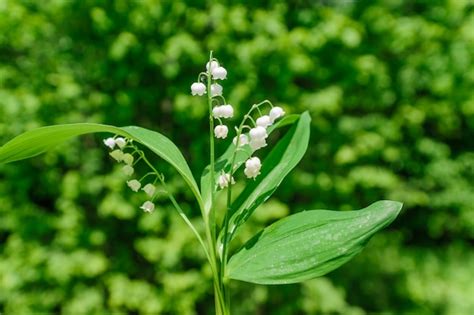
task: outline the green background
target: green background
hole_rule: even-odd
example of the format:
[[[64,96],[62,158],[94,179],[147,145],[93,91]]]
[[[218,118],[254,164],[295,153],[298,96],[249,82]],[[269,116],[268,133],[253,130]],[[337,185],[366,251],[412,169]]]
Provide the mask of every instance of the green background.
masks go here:
[[[258,209],[239,240],[243,242],[262,227],[290,213],[306,209],[359,209],[381,198],[403,201],[405,210],[391,226],[373,238],[365,251],[346,265],[326,276],[297,285],[263,286],[235,282],[232,286],[234,314],[474,314],[474,3],[468,0],[434,1],[187,1],[23,1],[1,0],[0,5],[0,144],[32,128],[55,123],[94,122],[118,125],[139,125],[162,132],[179,145],[197,177],[208,161],[207,106],[204,98],[190,96],[190,86],[204,67],[210,48],[228,71],[228,79],[222,82],[226,98],[241,116],[254,103],[268,98],[291,114],[309,110],[312,118],[310,148],[301,163],[286,179],[270,201]],[[144,214],[139,208],[145,197],[128,190],[120,171],[100,142],[106,134],[77,138],[40,157],[0,167],[0,313],[13,314],[43,313],[94,314],[213,314],[211,273],[192,234],[164,198],[159,200],[154,214]],[[183,182],[163,161],[155,160],[186,210],[199,227],[199,212]],[[239,178],[237,188],[245,183]]]

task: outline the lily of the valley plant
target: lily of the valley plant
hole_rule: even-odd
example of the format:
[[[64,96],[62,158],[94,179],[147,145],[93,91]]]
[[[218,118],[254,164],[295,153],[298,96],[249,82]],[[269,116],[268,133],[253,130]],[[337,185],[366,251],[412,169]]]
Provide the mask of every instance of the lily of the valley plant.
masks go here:
[[[211,51],[209,61],[191,85],[191,94],[206,101],[209,112],[209,165],[203,170],[199,186],[182,154],[173,142],[158,132],[134,126],[118,127],[107,125],[84,123],[48,126],[23,133],[0,147],[0,163],[6,163],[35,156],[72,137],[87,133],[107,132],[113,135],[103,140],[112,159],[121,164],[122,171],[127,178],[125,184],[133,191],[142,195],[141,209],[148,213],[158,210],[154,202],[158,194],[166,194],[173,206],[195,235],[204,252],[212,271],[217,314],[230,314],[230,293],[228,287],[230,279],[262,284],[285,284],[299,282],[324,275],[345,263],[361,251],[372,235],[393,221],[401,209],[401,203],[392,201],[378,201],[363,209],[354,211],[308,210],[291,215],[272,224],[258,233],[234,253],[229,246],[253,212],[271,196],[286,176],[301,160],[308,146],[310,131],[310,117],[308,113],[288,115],[284,109],[265,100],[248,107],[248,111],[237,125],[233,106],[226,101],[222,84],[228,75],[227,70],[213,57]],[[205,227],[202,233],[193,225],[169,189],[162,173],[147,157],[150,151],[174,167],[193,193]],[[275,145],[270,145],[269,137],[276,128],[287,132]],[[218,156],[215,147],[215,141],[228,141],[228,149]],[[226,207],[217,207],[215,202],[217,194],[225,194]],[[136,163],[143,163],[149,170],[143,174],[136,174]],[[245,182],[245,187],[239,194],[235,194],[234,185],[237,181]]]

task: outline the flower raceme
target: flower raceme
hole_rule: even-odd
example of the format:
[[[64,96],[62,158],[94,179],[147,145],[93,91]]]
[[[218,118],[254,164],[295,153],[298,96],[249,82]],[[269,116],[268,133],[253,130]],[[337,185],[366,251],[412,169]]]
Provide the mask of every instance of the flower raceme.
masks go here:
[[[135,173],[134,165],[141,157],[135,160],[134,156],[138,151],[131,141],[121,137],[111,137],[103,140],[105,146],[112,150],[109,154],[113,159],[119,163],[123,163],[125,164],[122,168],[122,173],[129,177]],[[126,181],[127,186],[134,192],[138,192],[141,188],[151,200],[145,201],[140,208],[146,212],[152,212],[155,208],[153,201],[155,196],[156,188],[154,184],[148,182],[142,189],[142,185],[141,181],[147,176],[151,174],[149,173],[139,180],[131,179]],[[130,148],[134,150],[130,154],[123,151]],[[118,149],[114,149],[117,145]],[[160,175],[156,174],[154,175],[158,176]]]
[[[211,114],[219,123],[214,127],[213,136],[219,139],[226,139],[230,130],[221,119],[226,119],[233,118],[234,112],[232,105],[226,103],[223,93],[223,87],[215,80],[223,80],[227,78],[227,70],[218,63],[217,59],[213,59],[206,64],[206,72],[200,73],[198,82],[192,83],[191,88],[192,95],[208,95],[209,102],[213,105]],[[267,146],[266,140],[268,136],[267,128],[273,124],[277,119],[282,117],[285,113],[281,107],[274,106],[267,100],[253,106],[245,117],[239,128],[236,128],[237,134],[233,139],[233,144],[239,148],[244,146],[249,145],[253,152]],[[261,162],[258,157],[251,157],[246,161],[244,173],[247,177],[253,179],[260,174]],[[234,170],[232,165],[232,172],[219,175],[216,181],[217,186],[222,190],[235,182],[232,176]],[[253,110],[257,109],[261,113],[259,107],[265,105],[270,105],[272,109],[266,114],[262,115],[254,120],[250,116]],[[250,129],[248,135],[243,133],[243,128]],[[250,120],[253,126],[246,124]]]

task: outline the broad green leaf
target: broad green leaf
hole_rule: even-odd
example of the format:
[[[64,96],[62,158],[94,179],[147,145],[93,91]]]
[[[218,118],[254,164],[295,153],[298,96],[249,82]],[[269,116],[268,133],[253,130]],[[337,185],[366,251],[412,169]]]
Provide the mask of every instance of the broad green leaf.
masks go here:
[[[232,157],[235,151],[235,146],[232,142],[225,152],[215,162],[215,174],[216,183],[221,171],[229,172],[231,167],[230,165]],[[210,180],[210,166],[208,165],[204,170],[201,179],[201,193],[206,210],[209,211],[211,206],[212,187]],[[249,145],[245,145],[237,152],[235,160],[235,167],[234,171],[240,167],[251,155],[253,152]],[[267,129],[268,134],[270,134],[277,129],[294,123],[300,115],[294,114],[286,116],[275,124],[271,126]],[[214,192],[217,186],[214,184]]]
[[[257,207],[268,199],[278,187],[289,172],[296,166],[303,156],[307,149],[310,133],[310,123],[311,119],[308,112],[304,112],[292,127],[276,145],[265,159],[262,164],[261,174],[257,176],[255,180],[249,180],[245,188],[231,206],[230,219],[229,224],[230,228],[227,240],[229,243],[237,230],[250,216]],[[220,235],[221,240],[224,235]]]
[[[226,277],[238,280],[261,284],[284,284],[300,282],[324,275],[344,264],[361,251],[372,235],[389,224],[396,218],[402,207],[401,203],[393,201],[379,201],[362,210],[350,211],[311,210],[301,212],[282,219],[266,228],[247,242],[239,252],[232,256],[228,264]]]
[[[142,144],[169,163],[179,172],[191,189],[198,201],[202,210],[202,200],[200,196],[198,187],[194,179],[191,171],[186,161],[181,153],[171,140],[157,132],[134,126],[122,127],[118,127],[107,125],[87,123],[79,123],[77,124],[72,124],[48,126],[25,132],[8,142],[0,148],[0,163],[7,163],[32,157],[40,154],[73,137],[88,133],[103,132],[108,132],[123,136]]]

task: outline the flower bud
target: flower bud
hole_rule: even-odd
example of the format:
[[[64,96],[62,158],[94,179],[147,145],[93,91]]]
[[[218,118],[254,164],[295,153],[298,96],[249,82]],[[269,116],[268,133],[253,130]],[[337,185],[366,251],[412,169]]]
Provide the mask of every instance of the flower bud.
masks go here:
[[[156,187],[152,184],[148,183],[150,184],[145,185],[142,189],[148,196],[152,197],[154,194],[156,190]]]
[[[214,83],[210,85],[211,95],[213,97],[215,96],[222,95],[223,89],[223,88],[220,84],[216,83]]]
[[[239,147],[244,145],[249,144],[249,140],[247,135],[243,134],[241,134],[239,140]],[[237,137],[234,137],[233,142],[234,145],[237,145]]]
[[[235,184],[235,182],[234,178],[229,175],[231,174],[221,174],[218,179],[218,184],[221,189],[228,187],[229,183],[231,184]]]
[[[154,211],[155,207],[154,203],[150,201],[147,201],[143,203],[143,204],[140,208],[146,212],[150,212]]]
[[[134,180],[127,181],[127,185],[129,186],[132,191],[136,192],[140,189],[141,185],[141,183],[137,180],[134,179]]]
[[[109,153],[110,156],[118,162],[122,162],[124,154],[122,151],[117,149],[118,150],[115,150]]]
[[[196,82],[191,85],[191,91],[192,95],[197,95],[201,96],[205,94],[206,94],[206,86],[202,83],[200,82]]]
[[[260,117],[256,120],[256,125],[259,126],[266,128],[272,124],[272,122],[269,115],[265,115]]]
[[[123,160],[125,164],[129,165],[133,165],[132,164],[134,160],[133,156],[131,154],[127,153],[123,155],[122,160]]]
[[[227,126],[223,125],[219,125],[214,128],[215,137],[218,138],[224,139],[226,138],[228,133],[228,129]]]
[[[126,140],[125,139],[121,137],[117,137],[115,140],[116,146],[117,144],[119,148],[122,149],[124,148],[126,144]]]
[[[211,73],[213,77],[213,79],[222,79],[220,80],[226,79],[227,73],[226,69],[220,66],[213,69],[212,69]]]
[[[134,168],[129,165],[125,165],[122,169],[122,171],[125,175],[130,176],[134,173]]]
[[[249,133],[251,140],[260,140],[265,139],[269,136],[268,135],[265,128],[261,126],[257,126],[257,127],[251,129]]]
[[[206,69],[207,71],[211,70],[209,71],[213,72],[211,71],[218,67],[219,67],[219,63],[215,60],[211,60],[209,63],[208,61],[206,65]]]
[[[104,144],[111,149],[113,149],[114,148],[116,143],[114,138],[110,137],[108,138],[103,140]]]
[[[261,162],[259,158],[257,157],[252,157],[245,162],[245,167],[244,171],[245,175],[249,178],[254,178],[260,174],[261,164]]]
[[[284,111],[281,107],[276,107],[278,106],[274,107],[270,110],[269,116],[272,123],[277,119],[283,116],[284,116],[285,112]]]

